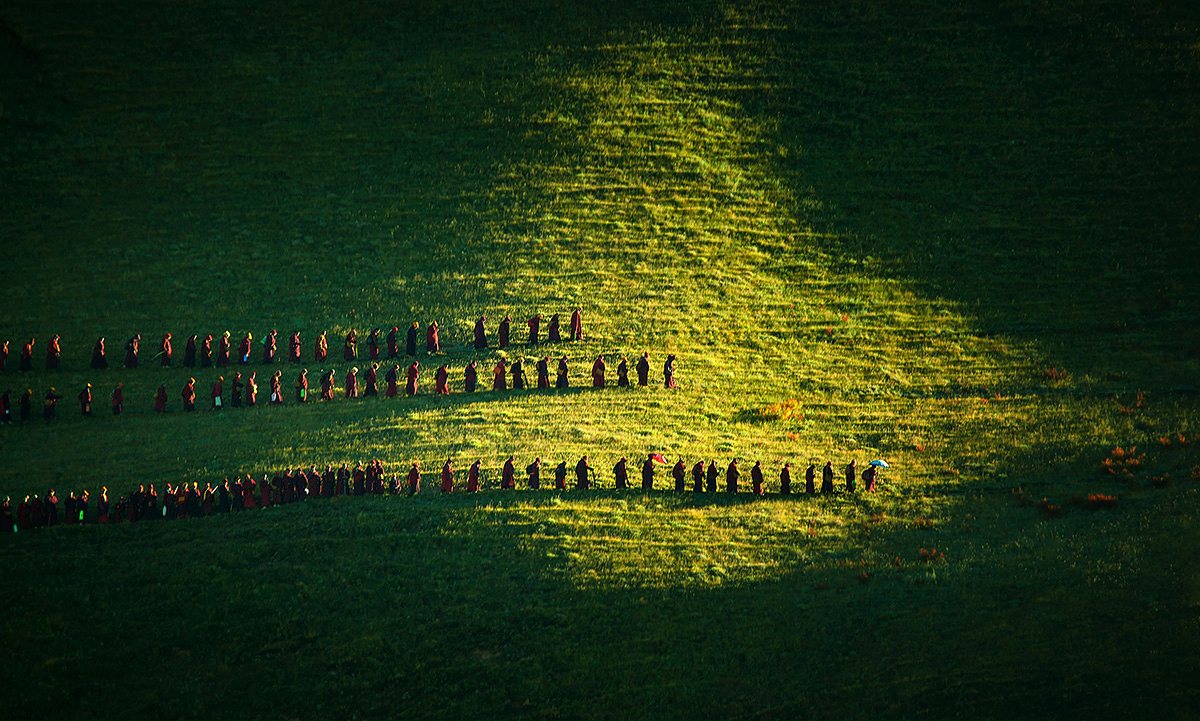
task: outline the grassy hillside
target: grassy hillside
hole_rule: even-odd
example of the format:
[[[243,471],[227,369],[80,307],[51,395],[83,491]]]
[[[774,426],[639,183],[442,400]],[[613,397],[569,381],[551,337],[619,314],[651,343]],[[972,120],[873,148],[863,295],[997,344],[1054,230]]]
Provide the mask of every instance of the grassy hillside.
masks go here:
[[[789,499],[518,492],[507,496],[343,499],[181,523],[42,531],[0,541],[5,703],[28,717],[53,692],[68,717],[110,716],[115,703],[139,716],[676,717],[946,715],[1193,718],[1198,695],[1183,669],[1196,665],[1200,577],[1187,552],[1198,539],[1200,296],[1195,287],[1200,121],[1200,15],[1188,5],[932,3],[902,9],[855,3],[406,4],[398,7],[219,3],[121,6],[14,2],[0,11],[1,338],[64,336],[64,371],[0,374],[0,389],[56,386],[68,396],[58,422],[0,428],[0,494],[184,480],[379,457],[391,467],[482,459],[490,487],[505,456],[572,461],[590,452],[606,486],[619,455],[762,459],[774,490],[780,463],[886,457],[893,465],[875,496]],[[430,385],[434,366],[450,364],[455,394],[182,414],[178,397],[187,369],[86,370],[92,340],[105,334],[114,359],[125,337],[186,335],[302,330],[311,378],[315,335],[434,319],[443,324],[444,357],[421,358]],[[572,382],[583,386],[593,356],[651,352],[655,379],[667,352],[679,354],[680,388],[463,395],[460,369],[477,356],[467,344],[474,317],[561,312],[584,306],[586,342],[547,349],[572,356]],[[1132,478],[1107,476],[1100,465],[1116,445],[1148,452]],[[80,419],[70,399],[89,380],[97,387],[98,417]],[[105,399],[116,381],[126,383],[127,415],[108,417]],[[159,382],[169,388],[172,413],[150,412]],[[1118,495],[1115,509],[1089,510],[1087,493]],[[1053,519],[1037,507],[1042,496],[1067,512]],[[941,549],[945,560],[920,561],[919,548]],[[217,371],[195,372],[203,396]],[[135,682],[155,690],[121,698]]]

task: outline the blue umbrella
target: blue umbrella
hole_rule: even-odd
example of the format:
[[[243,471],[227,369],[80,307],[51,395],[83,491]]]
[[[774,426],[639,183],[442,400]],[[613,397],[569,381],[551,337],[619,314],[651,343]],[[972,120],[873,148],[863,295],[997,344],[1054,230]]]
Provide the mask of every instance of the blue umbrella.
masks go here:
[[[869,466],[872,466],[884,468],[890,468],[889,464],[885,461],[881,459],[872,460],[869,464]]]

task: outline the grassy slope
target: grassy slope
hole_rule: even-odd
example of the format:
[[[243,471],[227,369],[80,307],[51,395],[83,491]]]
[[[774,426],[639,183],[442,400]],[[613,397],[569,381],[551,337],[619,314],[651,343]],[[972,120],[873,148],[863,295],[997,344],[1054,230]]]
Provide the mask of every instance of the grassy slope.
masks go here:
[[[897,465],[878,498],[750,502],[725,499],[535,497],[348,501],[177,525],[32,534],[3,544],[6,682],[26,710],[55,677],[79,689],[72,716],[105,715],[113,690],[143,676],[189,700],[184,714],[380,715],[397,703],[410,715],[654,716],[837,715],[974,709],[987,714],[1185,713],[1193,687],[1169,669],[1194,661],[1200,581],[1180,550],[1196,543],[1195,451],[1151,451],[1151,467],[1176,479],[1167,490],[1097,480],[1094,468],[1114,443],[1151,446],[1161,433],[1198,431],[1195,228],[1197,17],[1179,9],[1129,10],[1113,6],[880,9],[850,4],[579,8],[568,19],[550,6],[287,9],[15,7],[5,18],[39,54],[5,70],[1,232],[9,248],[0,324],[6,337],[63,333],[69,370],[33,385],[128,384],[129,416],[80,420],[67,408],[59,425],[0,429],[0,489],[13,495],[58,486],[188,478],[377,455],[392,463],[481,456],[492,475],[507,452],[561,459],[591,452],[605,470],[621,452],[807,459],[885,455]],[[683,389],[352,403],[159,418],[147,412],[152,388],[165,381],[175,397],[185,371],[81,373],[93,336],[302,328],[305,334],[434,317],[442,320],[454,369],[471,357],[462,345],[475,314],[563,310],[583,302],[592,339],[572,353],[578,379],[596,351],[680,353]],[[1117,510],[1047,522],[1007,498],[1012,485],[1060,500],[1091,489],[1122,494]],[[130,701],[140,716],[163,711],[171,695],[150,693]],[[946,549],[949,563],[928,567],[914,560],[919,545]],[[230,698],[241,672],[262,692]],[[1145,408],[1121,414],[1138,387],[1149,391]],[[1069,380],[1046,382],[1048,365],[1067,368]]]

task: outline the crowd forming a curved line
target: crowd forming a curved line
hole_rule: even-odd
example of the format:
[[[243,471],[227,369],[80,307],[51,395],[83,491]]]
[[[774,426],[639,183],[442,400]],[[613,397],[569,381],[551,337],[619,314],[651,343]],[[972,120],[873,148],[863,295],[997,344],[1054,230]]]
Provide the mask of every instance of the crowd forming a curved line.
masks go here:
[[[102,486],[93,506],[90,491],[71,492],[62,500],[52,487],[45,496],[28,495],[14,507],[7,496],[0,505],[0,532],[12,532],[62,524],[119,523],[161,519],[173,520],[269,507],[338,496],[391,495],[415,496],[421,492],[422,476],[419,462],[413,462],[404,477],[386,474],[382,462],[376,459],[365,464],[328,466],[324,470],[292,468],[256,479],[253,475],[225,479],[215,486],[210,482],[202,489],[198,482],[167,484],[161,494],[153,484],[143,484],[111,503],[107,487]],[[742,474],[737,457],[723,470],[714,459],[697,461],[690,470],[682,457],[670,469],[675,493],[717,493],[723,475],[725,494],[739,494]],[[859,476],[853,459],[843,469],[844,487],[835,488],[835,472],[830,461],[819,472],[814,462],[805,470],[803,491],[795,488],[795,494],[855,493]],[[456,478],[453,459],[448,458],[442,466],[437,488],[443,495],[456,492],[479,493],[485,486],[479,458],[469,465],[465,479]],[[588,455],[583,455],[573,468],[574,488],[583,491],[599,487]],[[668,463],[661,454],[649,453],[641,465],[641,490],[655,490],[655,465]],[[498,487],[503,492],[517,489],[517,463],[511,454],[502,465]],[[525,467],[525,484],[529,490],[541,490],[542,459],[538,457]],[[628,458],[621,457],[612,468],[614,487],[617,491],[629,489]],[[765,494],[764,470],[757,460],[750,470],[751,492],[758,497]],[[553,468],[553,489],[565,492],[571,472],[565,460]],[[790,461],[779,470],[779,495],[793,495]],[[871,464],[860,473],[864,491],[875,492],[877,467]]]
[[[370,330],[366,343],[368,363],[360,379],[358,366],[352,366],[343,378],[342,395],[349,399],[382,395],[391,398],[403,393],[410,396],[420,394],[420,361],[414,360],[404,369],[394,360],[401,357],[399,326],[393,326],[384,338],[381,327]],[[570,387],[568,355],[558,357],[552,381],[549,354],[535,361],[535,380],[529,381],[522,357],[510,362],[502,356],[491,370],[493,391],[562,388]],[[255,362],[254,335],[246,331],[234,355],[230,331],[225,331],[215,343],[211,333],[202,339],[193,333],[187,340],[182,360],[183,367],[207,367],[250,366]],[[224,375],[218,375],[208,392],[211,409],[259,405],[260,390],[256,369],[244,374],[236,370],[226,391]],[[308,369],[301,367],[292,385],[293,394],[285,393],[282,369],[269,376],[266,403],[282,405],[290,394],[299,404],[310,401]],[[423,334],[427,354],[442,353],[439,325],[434,320],[423,331],[416,321],[407,328],[404,354],[415,357]],[[321,370],[318,383],[320,400],[331,401],[338,395],[336,372],[331,368]],[[261,363],[273,366],[278,360],[279,333],[273,329],[262,339]],[[137,333],[125,342],[124,368],[135,369],[140,365],[142,336]],[[185,382],[179,394],[185,412],[195,411],[200,392],[194,376]],[[608,363],[600,353],[591,364],[591,387],[604,388],[608,383]],[[58,403],[65,397],[51,386],[42,397],[42,417],[48,422],[56,417]],[[462,391],[472,393],[480,389],[478,361],[473,358],[463,370]],[[172,333],[162,336],[159,353],[152,358],[165,368],[176,362]],[[31,387],[15,401],[17,420],[31,419],[36,398]],[[353,328],[344,336],[342,360],[353,364],[359,357],[357,332]],[[57,334],[50,339],[46,352],[46,369],[61,369],[61,339]],[[303,347],[300,331],[292,331],[286,358],[291,363],[303,367]],[[487,316],[482,314],[475,324],[472,345],[477,351],[490,348],[486,326]],[[99,371],[109,366],[105,338],[101,337],[93,345],[91,368]],[[434,395],[450,394],[449,368],[444,363],[434,372]],[[512,343],[512,316],[507,314],[498,326],[497,348],[508,349]],[[636,385],[648,386],[651,367],[648,351],[635,361]],[[91,416],[95,399],[91,382],[76,395],[82,416]],[[330,359],[327,332],[321,332],[315,341],[313,358],[322,365]],[[527,319],[529,347],[541,345],[541,313]],[[676,388],[675,355],[668,355],[662,369],[663,387]],[[125,409],[124,384],[117,383],[110,397],[112,415],[121,415]],[[570,317],[569,340],[583,340],[582,309],[577,307]],[[0,424],[15,419],[10,389],[0,395]],[[32,371],[32,357],[36,339],[32,338],[21,347],[19,370]],[[628,358],[621,357],[616,369],[618,388],[631,386]],[[167,412],[171,394],[161,383],[154,397],[154,411]],[[551,316],[547,328],[547,342],[562,342],[558,314]],[[0,370],[7,370],[9,341],[0,346]],[[385,354],[394,365],[384,372],[382,394],[378,375]]]

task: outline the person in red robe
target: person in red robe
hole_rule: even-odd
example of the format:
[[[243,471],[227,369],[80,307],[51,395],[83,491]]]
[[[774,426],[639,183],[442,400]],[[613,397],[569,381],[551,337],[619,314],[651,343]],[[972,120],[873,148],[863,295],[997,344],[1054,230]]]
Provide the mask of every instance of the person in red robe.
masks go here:
[[[532,346],[537,346],[540,341],[539,333],[542,316],[540,313],[535,315],[527,320],[528,332],[528,338],[527,345]]]
[[[509,344],[511,327],[511,315],[506,314],[499,325],[498,332],[498,346],[501,350],[507,348]]]
[[[561,341],[560,324],[559,314],[555,313],[551,317],[547,326],[548,342],[557,342]]]
[[[263,340],[263,364],[269,364],[274,363],[277,351],[278,333],[278,329],[272,329]]]
[[[230,362],[231,346],[231,335],[230,331],[225,331],[220,339],[218,343],[217,362],[218,367],[228,366]]]
[[[641,471],[642,479],[642,490],[649,491],[653,489],[654,469],[655,458],[654,454],[649,454],[643,462]]]
[[[371,363],[366,372],[364,378],[364,397],[378,397],[377,378],[378,363]]]
[[[510,455],[504,463],[502,471],[501,490],[515,490],[515,471],[514,458]]]
[[[414,360],[407,370],[405,394],[411,396],[415,396],[418,392],[419,362]]]
[[[719,476],[719,470],[715,463],[715,459],[710,459],[706,472],[706,491],[709,493],[717,493],[717,484]]]
[[[805,472],[805,494],[812,495],[816,493],[815,477],[816,471],[815,463],[810,463]]]
[[[185,412],[194,412],[196,395],[194,378],[189,378],[182,390],[181,395]]]
[[[358,398],[357,367],[352,367],[345,377],[345,388],[344,393],[345,397],[349,399]]]
[[[435,376],[435,393],[439,395],[445,395],[449,394],[448,381],[448,369],[446,365],[442,365],[437,369]]]
[[[168,400],[168,395],[164,384],[160,384],[156,393],[154,404],[154,408],[157,413],[165,413]]]
[[[548,389],[550,385],[548,373],[548,356],[545,356],[536,362],[537,384],[537,389]]]
[[[831,462],[827,461],[822,470],[822,479],[821,494],[830,494],[834,492],[834,487],[833,482],[834,476],[834,472],[832,468]]]
[[[194,334],[187,339],[185,346],[185,354],[183,363],[184,367],[192,368],[196,366],[198,345],[197,346],[198,335]]]
[[[664,365],[664,387],[671,389],[676,388],[677,384],[675,378],[675,364],[676,356],[672,354],[673,355],[668,355]]]
[[[488,347],[488,343],[485,326],[486,320],[486,315],[481,315],[475,324],[474,331],[474,349],[481,350]]]
[[[328,358],[328,344],[326,331],[322,331],[319,335],[315,343],[315,359],[318,363],[322,363]]]
[[[242,494],[242,508],[249,510],[257,508],[258,504],[255,499],[255,491],[257,484],[253,477],[249,473],[241,484]]]
[[[513,362],[510,372],[512,383],[513,390],[524,390],[527,386],[527,380],[523,368],[523,359],[519,358]]]
[[[621,388],[629,387],[627,358],[622,357],[619,362],[617,371],[618,373],[618,387],[623,387]]]
[[[53,334],[47,346],[46,355],[45,366],[47,370],[57,370],[60,368],[61,348],[61,337],[57,334]]]
[[[173,337],[171,333],[167,331],[160,342],[160,362],[162,367],[168,367],[172,366],[173,348],[172,339]]]
[[[375,361],[379,359],[380,353],[380,338],[381,328],[374,328],[369,332],[368,341],[368,352],[369,360]]]
[[[106,355],[106,346],[104,337],[99,337],[93,347],[91,366],[92,369],[106,369],[108,366]]]
[[[477,372],[476,368],[477,364],[476,360],[472,359],[467,365],[464,370],[464,392],[471,393],[475,392],[477,385]]]
[[[280,405],[284,404],[284,399],[281,388],[282,384],[282,370],[276,370],[272,375],[269,386],[270,390],[269,397],[269,403]]]
[[[246,380],[246,404],[249,408],[255,406],[257,401],[258,387],[256,380],[256,371],[250,373]]]
[[[862,471],[861,477],[864,484],[864,489],[868,492],[875,492],[876,488],[876,484],[877,466],[870,465]]]
[[[602,353],[594,361],[591,373],[593,381],[593,388],[605,388],[605,374],[606,366]]]
[[[200,363],[201,367],[209,367],[213,364],[212,353],[212,346],[213,336],[210,334],[206,334],[206,336],[202,342],[200,350]]]
[[[409,469],[407,477],[408,495],[411,496],[418,494],[420,490],[420,486],[421,476],[419,468],[419,462],[414,461]]]
[[[674,488],[676,493],[683,493],[686,489],[686,468],[683,460],[681,457],[672,468],[672,474],[674,481]]]
[[[252,345],[253,337],[251,332],[247,331],[240,342],[238,356],[238,363],[242,365],[249,364],[252,350]]]
[[[355,329],[351,329],[346,335],[344,341],[344,349],[343,353],[345,361],[354,361],[357,357],[357,335]]]
[[[615,486],[617,490],[624,490],[628,487],[627,478],[627,458],[622,456],[614,466],[613,473],[614,471]]]
[[[399,357],[398,334],[398,326],[394,325],[389,332],[386,338],[388,355],[388,359],[394,359]]]
[[[568,387],[568,375],[567,356],[563,356],[558,362],[556,374],[555,388],[564,389]]]
[[[334,371],[331,369],[323,372],[320,379],[321,397],[322,401],[332,401],[334,398],[334,383],[333,379]]]
[[[588,490],[590,487],[590,477],[592,469],[589,463],[589,457],[585,454],[576,465],[575,470],[578,490]]]
[[[83,389],[78,395],[78,399],[80,406],[82,416],[86,417],[90,417],[92,413],[92,407],[93,397],[90,383],[87,383]]]
[[[302,361],[302,343],[300,331],[293,332],[289,340],[289,361],[294,364],[300,364]]]
[[[366,475],[361,462],[359,462],[351,473],[352,485],[352,491],[353,495],[358,496],[364,495],[366,491]]]
[[[555,489],[561,491],[566,489],[567,465],[565,461],[561,461],[555,469]]]
[[[309,383],[307,377],[307,369],[302,369],[298,375],[297,379],[294,385],[295,389],[296,399],[297,403],[306,403],[308,394]]]
[[[692,483],[693,481],[692,490],[695,493],[702,493],[705,489],[705,468],[704,463],[701,459],[691,468]]]
[[[135,334],[125,344],[126,353],[125,360],[125,367],[130,369],[137,368],[138,364],[138,356],[141,338],[141,334]]]
[[[481,461],[477,459],[469,468],[466,491],[470,493],[475,493],[479,492],[480,488],[479,478]]]
[[[638,380],[638,385],[643,387],[648,386],[648,376],[650,368],[648,351],[643,353],[637,362],[635,368]]]
[[[506,360],[502,357],[493,369],[494,378],[493,387],[493,391],[503,391],[507,390],[507,380],[506,376],[507,368]]]
[[[570,321],[570,339],[573,341],[583,341],[582,318],[582,308],[577,306],[573,312]]]
[[[731,462],[726,471],[726,492],[733,494],[738,492],[738,481],[740,477],[740,471],[739,471],[736,457]]]
[[[124,396],[123,395],[123,383],[118,383],[114,389],[111,397],[112,413],[115,416],[121,415],[123,411]]]
[[[385,396],[388,398],[394,398],[398,393],[398,384],[400,368],[399,364],[394,364],[392,368],[385,374],[386,387]]]
[[[271,486],[267,475],[264,474],[261,481],[258,483],[258,487],[260,496],[260,503],[262,508],[267,508],[272,505],[271,498]]]
[[[756,461],[751,470],[752,486],[752,491],[754,495],[762,496],[764,492],[764,478],[760,461]]]
[[[223,397],[223,376],[218,376],[211,388],[210,397],[212,410],[220,410],[223,406],[224,402]]]
[[[0,345],[0,371],[8,371],[8,361],[10,350],[10,341],[6,339]]]
[[[540,457],[535,457],[534,461],[526,467],[528,482],[528,488],[531,490],[538,490],[540,487],[540,472],[542,463]]]
[[[780,473],[780,493],[783,495],[791,495],[791,463],[786,461]]]
[[[30,340],[23,344],[20,352],[19,363],[19,370],[23,372],[32,372],[32,355],[33,349],[36,344],[36,338],[30,338]]]

